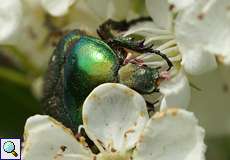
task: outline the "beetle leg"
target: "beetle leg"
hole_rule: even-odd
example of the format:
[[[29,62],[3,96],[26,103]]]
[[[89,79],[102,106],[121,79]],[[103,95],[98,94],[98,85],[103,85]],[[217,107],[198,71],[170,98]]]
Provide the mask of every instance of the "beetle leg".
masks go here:
[[[159,100],[154,101],[156,102],[151,103],[147,101],[146,101],[148,113],[154,112],[155,114],[156,110],[156,104],[159,103]]]
[[[142,53],[147,53],[147,52],[159,55],[160,56],[166,61],[169,67],[168,68],[169,71],[173,65],[172,63],[166,55],[157,50],[152,49],[153,45],[154,44],[144,44],[145,40],[134,40],[133,38],[129,37],[122,37],[120,36],[116,37],[112,32],[113,30],[118,31],[125,31],[129,29],[129,27],[137,23],[145,21],[152,21],[151,17],[140,17],[140,18],[132,20],[128,22],[126,20],[120,21],[115,21],[111,19],[109,19],[99,26],[99,28],[97,31],[98,35],[102,38],[101,39],[108,43],[112,48],[120,47],[121,48],[126,48]]]
[[[101,24],[97,30],[98,35],[105,41],[108,42],[115,37],[112,32],[112,30],[117,31],[124,31],[128,30],[131,26],[136,24],[137,23],[147,21],[152,21],[152,18],[150,17],[142,17],[128,21],[124,20],[120,21],[116,21],[111,19],[109,19],[102,24]]]
[[[111,41],[107,43],[111,43],[116,46],[120,46],[137,52],[142,53],[152,53],[160,56],[166,61],[168,65],[168,69],[166,70],[170,70],[173,65],[172,63],[166,55],[159,50],[156,50],[152,48],[153,46],[154,45],[150,43],[145,45],[144,42],[146,41],[142,40],[133,40],[133,38],[127,37],[115,37],[114,39],[110,40]]]
[[[133,54],[129,52],[128,54],[127,52],[127,55],[123,63],[124,64],[128,64],[133,58],[134,60]]]
[[[168,66],[167,72],[168,71],[173,67],[172,61],[171,63],[170,59],[166,56],[168,55],[166,55],[159,50],[155,50],[153,49],[148,52],[156,54],[160,56],[167,62]]]
[[[138,59],[134,57],[132,57],[132,55],[133,54],[129,53],[128,53],[123,63],[123,65],[125,65],[129,63],[135,64],[140,67],[147,67],[147,66],[145,63],[144,65],[144,61],[140,59]],[[128,54],[131,54],[131,55],[130,55]]]
[[[144,44],[145,40],[134,40],[134,38],[129,37],[125,37],[119,36],[117,37],[115,37],[108,42],[108,43],[116,46],[120,46],[137,52],[144,53],[151,51],[152,51],[153,44],[149,43],[148,44]]]
[[[140,59],[138,59],[134,56],[133,55],[132,53],[128,52],[126,57],[123,63],[125,65],[129,63],[136,64],[139,66],[143,66],[144,64],[143,65],[144,61]]]
[[[121,66],[124,62],[126,56],[127,58],[127,53],[124,48],[125,47],[120,46],[115,43],[113,43],[114,41],[113,39],[117,36],[115,36],[112,31],[125,31],[129,29],[130,27],[131,26],[137,23],[145,21],[152,21],[152,18],[150,17],[142,17],[128,21],[124,20],[120,21],[114,21],[116,20],[109,19],[102,24],[101,24],[97,30],[98,35],[102,38],[101,39],[105,41],[109,46],[115,50],[119,58],[119,59]],[[135,43],[134,45],[136,45]]]

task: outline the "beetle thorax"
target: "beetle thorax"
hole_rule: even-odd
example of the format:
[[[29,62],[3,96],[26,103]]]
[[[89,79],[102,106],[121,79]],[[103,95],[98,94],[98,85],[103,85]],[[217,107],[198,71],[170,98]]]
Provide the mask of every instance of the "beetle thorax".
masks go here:
[[[157,87],[157,83],[156,83],[159,78],[159,73],[158,69],[145,66],[139,66],[136,64],[135,64],[130,63],[126,65],[121,67],[118,72],[119,82],[126,85],[131,88],[132,88],[141,93],[147,93],[145,94],[152,93]]]

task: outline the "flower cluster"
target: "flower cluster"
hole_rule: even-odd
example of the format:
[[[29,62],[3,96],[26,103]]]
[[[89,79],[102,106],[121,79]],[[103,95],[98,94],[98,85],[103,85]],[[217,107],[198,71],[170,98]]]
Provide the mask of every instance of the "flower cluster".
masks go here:
[[[181,1],[173,0],[146,0],[146,7],[153,20],[153,22],[140,23],[132,27],[128,31],[124,33],[124,37],[133,34],[143,35],[146,39],[146,43],[152,43],[155,45],[155,49],[159,50],[168,56],[175,66],[170,73],[171,77],[168,82],[161,83],[160,90],[164,97],[161,104],[162,109],[172,106],[181,106],[188,107],[190,100],[190,85],[185,73],[192,75],[197,75],[216,69],[217,65],[216,57],[219,57],[222,63],[228,64],[230,56],[230,38],[229,40],[230,33],[229,2],[226,0],[218,0],[201,1],[185,0]],[[136,58],[143,60],[145,65],[154,66],[162,66],[166,63],[157,59],[155,55],[150,54],[148,55],[142,55]]]
[[[83,127],[88,137],[92,140],[99,152],[98,154],[93,153],[82,136],[78,141],[71,131],[51,117],[44,115],[36,115],[29,118],[25,126],[25,142],[23,148],[23,159],[28,160],[54,159],[71,160],[141,160],[169,160],[173,159],[182,160],[203,160],[206,147],[204,143],[204,129],[198,125],[198,121],[193,114],[185,109],[189,106],[191,94],[190,83],[186,75],[197,75],[216,69],[219,62],[226,65],[230,64],[230,5],[229,0],[205,0],[201,1],[189,0],[146,0],[146,8],[153,21],[140,22],[130,27],[128,31],[121,33],[122,36],[139,35],[146,39],[145,44],[154,43],[154,48],[167,55],[174,66],[168,73],[168,77],[159,86],[162,97],[160,103],[160,111],[150,117],[147,111],[145,99],[155,99],[151,96],[143,98],[139,93],[123,85],[110,83],[103,84],[94,89],[86,99],[83,105]],[[0,45],[12,45],[27,54],[38,65],[42,67],[47,63],[48,57],[52,51],[52,46],[46,43],[61,30],[69,30],[77,28],[86,30],[92,35],[100,23],[109,18],[120,20],[134,17],[137,15],[131,0],[77,0],[0,0]],[[146,53],[135,58],[142,60],[143,64],[152,67],[166,67],[166,63],[156,55]]]
[[[100,151],[99,155],[92,153],[87,146],[83,139],[78,142],[70,130],[66,128],[51,117],[44,115],[35,115],[27,120],[25,128],[25,139],[23,157],[25,160],[29,159],[38,160],[44,159],[77,160],[132,160],[150,160],[154,159],[161,160],[169,160],[173,158],[180,160],[203,160],[206,147],[203,142],[204,138],[204,130],[198,124],[197,120],[192,113],[182,109],[169,109],[163,112],[157,112],[153,117],[149,118],[145,101],[141,95],[135,91],[121,84],[106,83],[95,88],[86,99],[83,106],[83,126],[88,136],[94,143]]]

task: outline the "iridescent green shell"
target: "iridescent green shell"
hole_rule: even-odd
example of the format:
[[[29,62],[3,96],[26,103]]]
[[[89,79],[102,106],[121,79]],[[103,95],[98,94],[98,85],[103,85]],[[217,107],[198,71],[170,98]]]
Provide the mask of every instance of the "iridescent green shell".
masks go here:
[[[90,92],[97,86],[102,83],[109,82],[117,82],[117,74],[119,66],[118,58],[112,49],[104,42],[96,38],[85,35],[78,31],[72,31],[63,38],[59,43],[54,52],[53,56],[49,65],[49,68],[46,79],[46,82],[44,92],[48,92],[44,96],[45,107],[45,111],[49,114],[65,124],[66,126],[76,130],[79,125],[82,124],[82,115],[81,111],[83,102]]]
[[[79,40],[73,44],[68,52],[68,56],[64,68],[64,82],[65,104],[71,111],[72,115],[76,121],[77,125],[82,122],[81,112],[82,104],[91,91],[97,86],[103,83],[108,82],[116,82],[117,80],[118,60],[115,54],[111,48],[107,44],[100,40],[96,38],[87,36],[81,36]]]

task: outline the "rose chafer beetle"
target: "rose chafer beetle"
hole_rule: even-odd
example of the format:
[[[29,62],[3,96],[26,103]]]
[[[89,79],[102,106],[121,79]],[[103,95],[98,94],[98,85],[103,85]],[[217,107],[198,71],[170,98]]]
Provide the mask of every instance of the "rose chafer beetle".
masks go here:
[[[150,94],[158,91],[159,80],[163,77],[160,76],[159,67],[154,68],[142,64],[141,60],[134,57],[130,58],[127,49],[137,52],[141,54],[150,53],[156,54],[162,57],[168,63],[168,70],[172,67],[172,63],[164,54],[157,50],[152,49],[153,45],[151,44],[144,45],[144,40],[135,40],[129,37],[115,36],[111,31],[125,31],[132,25],[142,21],[151,21],[149,17],[138,18],[129,22],[125,21],[116,22],[118,21],[109,20],[103,23],[99,28],[97,32],[101,39],[96,38],[88,35],[82,31],[78,30],[74,30],[65,35],[59,42],[54,51],[50,61],[45,79],[43,104],[45,113],[52,116],[74,131],[75,133],[77,131],[78,127],[82,122],[82,105],[85,99],[94,88],[100,84],[107,82],[115,82],[124,84],[143,94]]]

